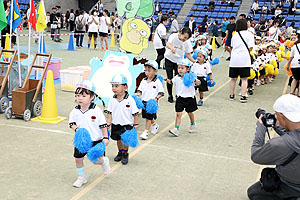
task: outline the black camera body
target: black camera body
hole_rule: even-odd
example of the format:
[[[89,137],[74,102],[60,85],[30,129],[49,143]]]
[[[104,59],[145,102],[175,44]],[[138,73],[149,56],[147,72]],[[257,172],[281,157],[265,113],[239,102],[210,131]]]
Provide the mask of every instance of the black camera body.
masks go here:
[[[255,114],[258,119],[262,114],[262,121],[265,127],[273,127],[276,123],[277,120],[276,119],[274,114],[268,113],[263,109],[261,108],[259,108]]]

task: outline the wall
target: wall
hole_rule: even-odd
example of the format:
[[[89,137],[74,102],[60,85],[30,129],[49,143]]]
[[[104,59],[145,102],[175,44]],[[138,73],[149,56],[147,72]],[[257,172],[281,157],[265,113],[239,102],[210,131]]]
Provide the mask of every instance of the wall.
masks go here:
[[[60,5],[61,7],[62,12],[65,13],[67,9],[72,9],[76,10],[78,7],[78,1],[80,0],[44,0],[45,6],[46,11],[51,12],[52,7],[55,7],[56,5]]]

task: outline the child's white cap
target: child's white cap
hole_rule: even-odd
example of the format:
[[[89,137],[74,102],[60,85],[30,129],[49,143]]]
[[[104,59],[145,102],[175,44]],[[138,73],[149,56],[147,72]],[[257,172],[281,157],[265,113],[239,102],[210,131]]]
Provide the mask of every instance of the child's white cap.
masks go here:
[[[158,63],[157,62],[153,60],[150,60],[144,64],[147,65],[148,65],[152,67],[156,70],[158,70]]]
[[[81,81],[82,82],[76,84],[76,89],[79,88],[83,88],[91,91],[95,93],[96,89],[96,88],[93,82],[89,80],[85,80]]]
[[[181,65],[182,65],[190,67],[192,64],[188,59],[180,59],[180,61],[176,64]]]
[[[207,52],[206,51],[201,49],[202,50],[197,50],[197,54],[199,53],[202,54],[206,59],[207,55]]]
[[[116,74],[116,76],[115,74],[110,82],[112,84],[127,84],[127,78],[122,74]]]

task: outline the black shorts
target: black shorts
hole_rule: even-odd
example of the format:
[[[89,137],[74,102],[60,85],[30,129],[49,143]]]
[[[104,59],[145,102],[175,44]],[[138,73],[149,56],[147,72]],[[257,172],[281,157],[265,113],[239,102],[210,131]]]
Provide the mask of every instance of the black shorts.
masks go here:
[[[265,68],[264,68],[260,70],[259,69],[260,75],[261,76],[262,76],[266,74],[265,72]]]
[[[200,85],[199,86],[195,86],[196,89],[199,89],[199,92],[204,92],[208,91],[208,87],[206,77],[199,77],[198,75],[197,79],[200,81]]]
[[[240,76],[240,78],[245,78],[250,76],[250,67],[230,67],[229,70],[229,77],[232,78],[238,78],[236,77]]]
[[[198,109],[196,101],[196,98],[194,97],[185,97],[187,98],[181,97],[177,97],[176,100],[175,107],[175,111],[178,112],[183,112],[184,108],[186,112],[189,113],[196,111]]]
[[[91,38],[93,35],[95,39],[96,38],[97,38],[98,35],[97,32],[88,32],[88,36]]]
[[[117,124],[118,125],[112,124],[111,125],[111,136],[110,136],[112,140],[117,140],[115,141],[121,140],[121,136],[126,130],[130,130],[134,127],[130,125],[124,125],[124,126]]]
[[[222,32],[222,37],[224,38],[226,36],[226,32]]]
[[[75,147],[74,148],[74,155],[72,155],[76,158],[82,158],[88,153],[80,153],[78,149]],[[101,140],[95,141],[93,141],[93,146],[97,145],[98,143],[102,142],[102,138]]]
[[[155,112],[155,114],[151,114],[147,113],[145,109],[142,109],[142,118],[144,118],[150,120],[157,119],[157,116]],[[147,102],[145,101],[143,101],[144,106],[146,109],[146,106]]]
[[[231,45],[231,38],[227,38],[229,39],[226,39],[225,46],[226,46],[230,47]]]
[[[299,80],[300,80],[300,68],[291,68],[291,69],[294,79]]]
[[[108,33],[99,32],[99,36],[102,37],[107,37],[108,35]]]

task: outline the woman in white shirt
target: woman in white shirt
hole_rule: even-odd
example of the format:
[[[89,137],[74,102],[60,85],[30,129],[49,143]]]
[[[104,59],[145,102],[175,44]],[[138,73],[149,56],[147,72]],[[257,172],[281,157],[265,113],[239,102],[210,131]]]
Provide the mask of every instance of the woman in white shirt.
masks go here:
[[[256,13],[257,12],[259,8],[258,1],[255,1],[252,6],[252,11],[255,15]]]
[[[93,9],[92,14],[89,18],[88,23],[89,24],[88,33],[89,38],[88,41],[88,48],[90,48],[91,40],[94,35],[94,40],[95,48],[96,50],[97,42],[98,30],[99,22],[98,11]]]
[[[168,17],[165,15],[164,14],[161,18],[160,24],[157,27],[155,32],[154,37],[153,45],[157,52],[157,56],[156,61],[158,63],[159,69],[160,67],[160,63],[162,59],[163,61],[165,51],[166,41],[168,40],[166,36],[166,27],[164,27],[168,25]]]
[[[175,33],[171,34],[168,41],[166,45],[167,48],[164,57],[165,55],[165,67],[167,75],[167,78],[171,80],[174,77],[174,71],[176,76],[178,73],[178,67],[177,62],[178,64],[179,60],[184,58],[184,54],[192,63],[196,62],[193,58],[191,54],[193,52],[193,48],[190,40],[189,39],[192,35],[192,33],[189,27],[185,27],[178,32],[180,33]],[[172,103],[173,101],[172,90],[172,86],[171,84],[167,84],[167,88],[169,96],[168,98],[168,102]]]
[[[241,87],[241,95],[240,102],[244,103],[248,100],[246,96],[247,85],[247,81],[250,74],[251,60],[249,51],[251,51],[254,46],[254,38],[253,34],[248,31],[247,32],[248,26],[246,19],[239,19],[236,23],[236,33],[232,36],[231,45],[232,49],[230,62],[229,69],[229,77],[231,78],[230,87],[230,97],[229,95],[230,100],[234,100],[235,95],[234,94],[235,87],[238,76],[240,76],[242,82]],[[244,44],[243,39],[245,42]],[[247,43],[247,48],[246,46]]]
[[[109,13],[107,9],[105,9],[103,13],[103,16],[100,17],[100,26],[99,33],[101,45],[101,49],[104,50],[103,44],[103,40],[105,41],[106,49],[107,51],[108,49],[108,43],[107,39],[108,33],[108,28],[110,24],[110,20]]]
[[[278,37],[282,35],[282,34],[279,27],[278,27],[279,25],[279,21],[275,21],[277,20],[273,21],[273,25],[269,30],[269,39],[272,40],[277,40],[280,38]]]
[[[291,69],[293,76],[293,80],[291,84],[290,92],[291,94],[295,94],[295,91],[298,83],[298,95],[300,98],[299,90],[300,92],[300,43],[300,31],[297,31],[298,38],[291,49],[291,54],[289,60],[287,64],[288,67],[288,69],[291,64]]]

